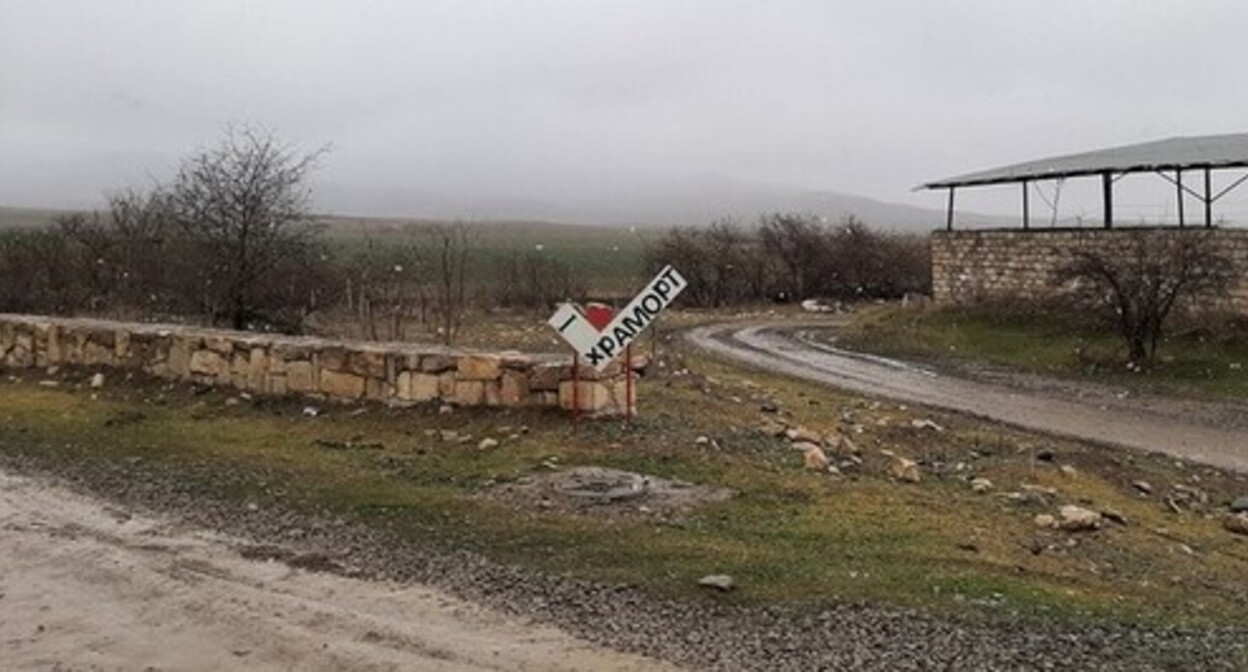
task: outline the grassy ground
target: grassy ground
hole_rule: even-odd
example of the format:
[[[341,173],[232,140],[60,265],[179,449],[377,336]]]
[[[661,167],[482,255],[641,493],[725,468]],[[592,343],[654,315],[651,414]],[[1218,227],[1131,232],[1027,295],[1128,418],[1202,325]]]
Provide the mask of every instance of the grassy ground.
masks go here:
[[[859,312],[850,326],[838,335],[838,342],[847,347],[890,355],[956,363],[989,363],[1037,373],[1189,395],[1227,397],[1248,400],[1248,335],[1239,327],[1227,323],[1195,326],[1177,325],[1159,345],[1155,364],[1146,372],[1128,371],[1121,338],[1089,316],[1042,311],[1024,311],[1005,307],[904,309],[893,305]]]
[[[317,417],[304,416],[301,401],[249,401],[152,381],[114,382],[99,392],[84,387],[84,372],[70,372],[54,388],[39,376],[7,377],[0,385],[0,451],[181,473],[194,485],[242,503],[331,512],[450,549],[473,549],[495,560],[543,571],[636,585],[659,596],[750,604],[816,605],[830,601],[863,601],[973,619],[1040,619],[1184,623],[1241,622],[1248,613],[1248,545],[1198,508],[1175,513],[1161,499],[1176,486],[1194,486],[1207,494],[1211,513],[1245,489],[1243,478],[1169,460],[1039,438],[973,421],[853,397],[688,354],[671,353],[640,386],[641,418],[633,424],[588,421],[575,430],[561,413],[532,411],[439,413],[426,409],[333,406]],[[609,508],[580,512],[490,498],[491,489],[546,470],[553,464],[606,466],[731,488],[736,496],[685,513],[613,515]],[[757,430],[762,399],[778,400],[784,420],[822,432],[845,430],[862,450],[863,467],[842,477],[804,470],[801,453]],[[1069,502],[1118,510],[1130,522],[1078,535],[1035,527],[1031,518]],[[884,449],[923,461],[924,482],[906,485],[888,479]],[[723,596],[697,588],[696,579],[710,573],[730,573],[740,588]],[[971,473],[994,481],[995,494],[973,495],[966,484]],[[1009,496],[1026,484],[1055,489],[1056,495]],[[1141,478],[1155,485],[1156,496],[1140,496],[1129,483]],[[440,429],[473,437],[463,443],[442,440]],[[915,429],[911,421],[931,418],[944,429]],[[479,438],[498,436],[501,446],[481,451]],[[1052,463],[1035,457],[1047,449],[1056,455]]]

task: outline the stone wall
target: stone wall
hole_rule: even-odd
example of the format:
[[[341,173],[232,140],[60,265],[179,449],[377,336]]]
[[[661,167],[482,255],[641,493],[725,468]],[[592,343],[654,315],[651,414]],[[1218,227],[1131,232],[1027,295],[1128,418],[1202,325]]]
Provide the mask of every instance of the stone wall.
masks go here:
[[[532,355],[515,352],[485,352],[411,344],[358,342],[193,328],[185,326],[0,314],[0,368],[18,369],[75,366],[129,370],[171,380],[185,381],[272,396],[296,395],[344,401],[369,400],[391,404],[444,403],[466,406],[573,408],[574,401],[587,414],[607,416],[625,413],[626,381],[618,361],[601,374],[586,366],[579,367],[578,382],[574,387],[570,355]]]
[[[937,231],[932,234],[932,295],[936,303],[968,303],[983,300],[1019,298],[1041,298],[1055,294],[1061,288],[1055,278],[1056,271],[1071,260],[1074,250],[1097,249],[1109,252],[1128,249],[1128,236],[1139,234],[1150,236],[1212,235],[1218,250],[1233,262],[1234,276],[1225,304],[1217,306],[1248,315],[1248,229],[1169,228],[1074,229]]]

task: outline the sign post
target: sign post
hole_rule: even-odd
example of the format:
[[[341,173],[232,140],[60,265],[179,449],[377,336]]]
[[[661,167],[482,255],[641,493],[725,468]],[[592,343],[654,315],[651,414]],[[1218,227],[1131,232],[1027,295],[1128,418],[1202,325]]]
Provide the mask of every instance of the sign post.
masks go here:
[[[687,286],[687,282],[673,266],[663,268],[620,312],[612,314],[609,307],[592,304],[583,309],[572,303],[563,303],[547,323],[574,348],[573,374],[576,378],[580,359],[598,371],[603,371],[621,354],[625,354],[626,378],[626,416],[632,418],[632,343]],[[579,409],[579,385],[574,381],[574,418]]]

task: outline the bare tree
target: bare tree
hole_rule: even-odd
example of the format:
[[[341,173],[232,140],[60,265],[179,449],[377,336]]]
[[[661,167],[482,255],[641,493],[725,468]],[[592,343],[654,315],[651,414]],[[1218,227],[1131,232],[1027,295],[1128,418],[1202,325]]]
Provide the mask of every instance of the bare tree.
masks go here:
[[[789,214],[773,214],[763,218],[759,230],[759,239],[764,253],[778,264],[785,272],[780,290],[792,299],[805,299],[814,293],[814,286],[825,273],[829,258],[829,241],[826,229],[817,217]]]
[[[430,255],[432,270],[435,275],[434,292],[436,299],[434,311],[438,319],[438,330],[444,344],[451,345],[459,334],[467,306],[466,297],[467,270],[472,252],[476,246],[477,238],[465,224],[459,223],[448,226],[440,225],[432,228],[430,234],[433,240],[433,248]]]
[[[175,220],[193,245],[196,257],[195,287],[202,310],[216,322],[225,322],[239,330],[257,321],[267,321],[271,310],[284,307],[269,304],[283,293],[270,291],[280,267],[308,254],[312,229],[306,178],[325,149],[301,156],[266,132],[245,127],[229,129],[223,141],[216,147],[201,152],[184,161],[168,193]]]
[[[1058,278],[1069,284],[1072,296],[1078,304],[1100,312],[1116,326],[1127,345],[1129,361],[1137,365],[1152,361],[1165,323],[1177,304],[1185,298],[1215,299],[1224,292],[1230,279],[1231,262],[1218,252],[1210,232],[1202,230],[1137,230],[1126,234],[1122,245],[1109,249],[1086,249],[1075,252],[1073,260],[1059,270]]]

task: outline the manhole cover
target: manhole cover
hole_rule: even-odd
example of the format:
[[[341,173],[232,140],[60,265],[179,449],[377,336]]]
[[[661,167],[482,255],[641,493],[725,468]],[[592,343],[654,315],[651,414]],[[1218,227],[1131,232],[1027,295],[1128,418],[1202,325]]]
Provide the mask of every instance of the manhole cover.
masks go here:
[[[571,470],[564,475],[558,490],[563,494],[571,497],[602,502],[612,502],[640,497],[649,491],[649,479],[639,474],[602,468],[585,468]]]

